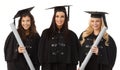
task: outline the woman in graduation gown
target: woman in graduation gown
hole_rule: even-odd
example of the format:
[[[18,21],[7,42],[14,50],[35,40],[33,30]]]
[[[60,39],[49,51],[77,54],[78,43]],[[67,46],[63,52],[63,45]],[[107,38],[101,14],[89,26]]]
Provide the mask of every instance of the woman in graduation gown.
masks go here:
[[[106,32],[105,32],[101,40],[100,39],[100,44],[99,42],[98,46],[92,48],[92,53],[93,53],[87,65],[86,64],[85,70],[112,70],[113,67],[115,62],[116,56],[116,45],[112,37]],[[106,12],[100,12],[90,11],[86,11],[86,12],[91,14],[91,16],[88,28],[83,32],[82,33],[79,39],[81,45],[80,52],[80,63],[82,63],[90,49],[97,37],[104,25],[105,26],[107,27],[106,20],[105,21],[105,16]]]
[[[78,62],[78,54],[79,42],[77,37],[75,33],[72,31],[68,29],[68,19],[67,14],[65,8],[65,6],[58,6],[53,8],[56,10],[54,10],[54,14],[51,26],[50,27],[50,28],[44,30],[42,33],[39,45],[38,54],[39,61],[42,66],[42,70],[76,70],[76,66]]]
[[[15,18],[20,17],[19,21],[18,28],[17,30],[21,38],[23,43],[24,43],[25,47],[25,48],[21,46],[18,43],[12,31],[11,33],[10,33],[6,40],[4,48],[5,58],[5,59],[7,62],[7,64],[8,70],[30,70],[30,69],[22,53],[24,53],[24,50],[26,49],[30,58],[31,59],[33,64],[35,68],[35,70],[39,70],[39,63],[37,55],[38,48],[38,44],[40,37],[36,30],[36,28],[34,18],[30,12],[28,11],[33,8],[31,7],[32,8],[22,10],[18,12],[15,16]]]

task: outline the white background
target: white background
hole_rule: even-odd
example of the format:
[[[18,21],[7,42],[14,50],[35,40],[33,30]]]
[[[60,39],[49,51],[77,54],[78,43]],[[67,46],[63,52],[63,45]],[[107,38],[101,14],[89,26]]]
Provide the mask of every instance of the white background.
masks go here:
[[[120,29],[119,25],[120,23],[119,19],[120,20],[119,16],[120,16],[119,4],[118,0],[1,0],[0,3],[0,62],[0,70],[7,70],[7,66],[5,61],[4,58],[4,45],[6,38],[11,31],[9,24],[13,22],[13,18],[14,16],[17,12],[19,10],[30,7],[35,6],[35,7],[31,12],[34,16],[36,23],[38,33],[39,31],[40,36],[42,31],[50,26],[53,15],[53,10],[45,10],[45,9],[53,6],[62,5],[72,5],[70,10],[70,14],[69,29],[73,30],[77,35],[79,37],[82,31],[84,31],[88,25],[89,17],[90,15],[84,12],[85,11],[91,10],[96,11],[105,11],[109,13],[106,17],[108,25],[109,28],[108,28],[107,32],[112,36],[116,43],[117,47],[117,57],[116,62],[114,66],[113,70],[118,70],[118,69],[120,66],[120,54],[119,56],[120,50],[120,46],[119,42],[120,38]],[[18,19],[16,19],[16,24],[18,21]]]

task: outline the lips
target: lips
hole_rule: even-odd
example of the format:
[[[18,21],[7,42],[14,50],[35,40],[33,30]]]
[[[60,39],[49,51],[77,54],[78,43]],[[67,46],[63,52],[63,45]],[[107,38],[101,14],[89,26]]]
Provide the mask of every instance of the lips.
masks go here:
[[[62,21],[57,21],[58,24],[62,24]]]
[[[23,29],[28,29],[30,27],[27,25],[22,26],[25,28]]]
[[[94,27],[98,27],[98,25],[94,25]]]

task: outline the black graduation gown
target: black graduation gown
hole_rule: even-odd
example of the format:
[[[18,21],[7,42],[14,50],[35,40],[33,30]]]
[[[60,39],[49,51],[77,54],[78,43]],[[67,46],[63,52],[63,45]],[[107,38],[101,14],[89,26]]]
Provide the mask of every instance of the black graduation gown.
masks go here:
[[[112,70],[113,67],[115,62],[116,57],[116,53],[117,49],[116,51],[116,45],[114,41],[110,35],[109,36],[109,46],[105,46],[105,39],[102,38],[99,44],[98,45],[99,50],[98,55],[93,54],[85,68],[85,70]],[[96,36],[92,33],[91,35],[85,38],[85,42],[83,44],[80,49],[80,62],[82,63],[87,54],[91,47],[93,43],[97,36]],[[81,42],[82,38],[81,35],[79,39]]]
[[[56,31],[55,34],[52,35],[54,36],[48,37],[49,29],[45,29],[47,30],[44,30],[41,36],[41,40],[40,38],[38,53],[39,61],[42,66],[42,70],[76,70],[76,66],[78,62],[78,58],[79,44],[78,39],[75,33],[69,30],[68,33],[69,31],[69,36],[68,34],[69,38],[68,36],[69,40],[67,41],[65,41],[64,37],[63,37],[65,33],[64,34],[64,30],[62,31]]]
[[[18,46],[19,46],[15,37],[12,31],[7,38],[5,44],[4,49],[5,59],[7,62],[7,64],[8,70],[30,70],[30,69],[23,55],[23,54],[18,53]],[[36,70],[39,70],[39,63],[37,54],[38,50],[37,51],[38,47],[38,44],[40,37],[38,33],[36,33],[35,37],[31,39],[30,37],[29,39],[29,35],[25,41],[23,41],[23,42],[25,46],[29,56],[30,56],[30,58],[32,61],[33,65],[34,65]]]

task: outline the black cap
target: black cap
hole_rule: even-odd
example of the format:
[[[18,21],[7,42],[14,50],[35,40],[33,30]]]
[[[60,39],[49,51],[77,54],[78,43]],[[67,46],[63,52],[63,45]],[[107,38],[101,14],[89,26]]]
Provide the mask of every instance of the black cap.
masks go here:
[[[70,7],[72,5],[64,5],[62,6],[57,6],[49,8],[47,9],[54,9],[54,12],[61,11],[66,12],[65,6],[66,7],[68,7],[68,21],[69,19]]]
[[[35,7],[29,7],[31,8],[22,9],[24,10],[19,10],[15,16],[14,15],[14,19],[21,16],[26,13],[30,13],[30,11]]]
[[[91,14],[91,17],[96,18],[103,18],[104,23],[106,27],[108,27],[107,24],[105,14],[109,14],[107,12],[103,12],[95,11],[84,11],[87,13]]]
[[[104,16],[105,14],[109,14],[107,12],[103,12],[95,11],[84,11],[87,13],[91,14],[91,17],[100,18]]]
[[[31,7],[29,8],[23,9],[18,11],[16,15],[15,15],[13,19],[14,19],[14,25],[15,23],[15,18],[20,17],[24,14],[30,13],[30,11],[35,7]]]

